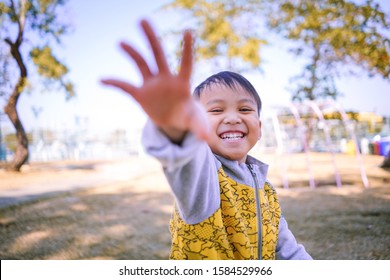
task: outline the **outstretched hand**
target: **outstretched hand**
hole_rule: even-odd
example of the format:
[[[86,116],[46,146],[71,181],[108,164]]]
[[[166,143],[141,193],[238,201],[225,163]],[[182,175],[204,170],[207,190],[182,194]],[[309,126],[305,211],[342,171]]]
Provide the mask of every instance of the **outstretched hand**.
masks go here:
[[[120,46],[135,62],[143,78],[143,86],[137,87],[130,83],[115,79],[103,79],[101,83],[118,88],[131,95],[140,105],[153,122],[175,143],[180,143],[189,130],[202,140],[207,140],[208,132],[208,126],[207,115],[199,103],[191,97],[190,86],[190,79],[192,71],[193,58],[192,49],[192,35],[188,30],[184,34],[184,44],[181,62],[180,69],[177,75],[172,74],[170,70],[162,47],[157,38],[156,34],[148,21],[142,19],[141,26],[149,42],[152,49],[158,70],[154,74],[142,55],[129,44],[122,42]]]

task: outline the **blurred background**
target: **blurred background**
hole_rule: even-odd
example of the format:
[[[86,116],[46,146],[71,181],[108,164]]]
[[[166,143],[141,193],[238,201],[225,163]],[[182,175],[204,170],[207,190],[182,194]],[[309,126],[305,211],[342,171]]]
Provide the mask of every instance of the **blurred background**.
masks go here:
[[[390,91],[389,74],[389,1],[320,1],[316,3],[305,1],[151,1],[144,4],[119,0],[111,2],[93,1],[45,1],[14,1],[15,10],[20,13],[22,2],[31,3],[34,9],[49,9],[56,18],[51,22],[42,14],[27,13],[19,51],[28,72],[25,85],[20,90],[15,108],[28,140],[29,161],[45,161],[67,159],[98,159],[116,158],[142,154],[140,135],[146,116],[130,97],[102,86],[99,81],[103,77],[119,77],[137,84],[142,82],[139,74],[133,64],[118,48],[119,41],[124,40],[137,46],[146,57],[151,58],[151,53],[139,26],[139,19],[149,18],[163,39],[163,43],[173,69],[177,66],[182,31],[190,27],[196,34],[197,59],[193,77],[193,87],[213,73],[227,69],[241,72],[255,85],[263,101],[262,119],[265,124],[265,138],[258,145],[277,147],[275,132],[279,130],[284,134],[285,147],[292,150],[302,149],[300,141],[287,141],[292,136],[284,124],[296,122],[290,109],[292,101],[302,108],[306,101],[315,101],[319,106],[331,99],[341,106],[328,107],[324,114],[332,125],[331,133],[332,143],[338,152],[352,151],[351,137],[341,131],[345,126],[339,110],[346,111],[348,121],[352,121],[362,152],[382,155],[388,151],[390,104],[388,95]],[[0,161],[13,162],[18,145],[21,152],[21,137],[17,137],[15,127],[10,121],[5,109],[18,82],[19,67],[6,40],[15,42],[18,37],[17,22],[10,19],[12,1],[2,1],[1,42],[2,77],[0,107]],[[326,144],[325,137],[320,136],[321,131],[313,131],[314,135],[307,143],[316,151],[324,151]],[[317,115],[303,112],[301,118],[319,119]],[[278,116],[280,128],[275,127],[274,115]],[[42,51],[51,50],[50,57]]]
[[[144,153],[140,138],[147,117],[132,98],[99,82],[103,78],[120,78],[138,85],[142,84],[142,78],[133,63],[118,47],[121,40],[133,44],[155,68],[150,48],[139,26],[140,19],[148,18],[159,34],[172,70],[177,70],[183,31],[190,28],[196,36],[194,47],[196,59],[192,80],[193,87],[214,73],[224,70],[238,71],[251,81],[262,98],[263,136],[251,153],[271,165],[270,178],[279,187],[298,237],[305,242],[318,258],[369,259],[390,259],[390,248],[381,246],[389,241],[389,226],[390,110],[390,2],[385,0],[275,0],[228,0],[224,1],[162,0],[144,1],[0,0],[0,198],[1,258],[166,258],[169,247],[168,232],[158,236],[168,223],[172,199],[159,165]],[[325,244],[318,238],[324,230],[350,224],[351,217],[336,221],[330,226],[321,218],[324,224],[308,223],[308,219],[322,215],[341,206],[340,213],[328,213],[330,217],[352,209],[359,216],[339,244],[354,238],[363,230],[369,229],[373,242],[356,238],[350,247],[334,253],[335,239]],[[145,226],[146,222],[153,226],[144,237],[133,228]],[[318,207],[322,197],[328,197],[333,204]],[[356,203],[357,199],[365,199],[368,205]],[[336,230],[328,234],[338,236],[344,234]],[[87,188],[92,190],[85,193],[73,193]],[[303,187],[304,194],[292,192]],[[320,196],[305,191],[315,189]],[[303,225],[311,230],[301,230]]]

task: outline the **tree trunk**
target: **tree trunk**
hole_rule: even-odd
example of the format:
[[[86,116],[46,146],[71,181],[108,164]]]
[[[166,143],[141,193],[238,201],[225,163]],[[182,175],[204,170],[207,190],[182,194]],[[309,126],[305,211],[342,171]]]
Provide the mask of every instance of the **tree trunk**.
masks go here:
[[[17,146],[15,155],[12,161],[7,165],[6,169],[13,171],[20,171],[21,167],[27,162],[29,153],[28,152],[28,141],[26,133],[22,123],[19,117],[16,107],[20,94],[23,89],[25,85],[25,78],[19,78],[19,81],[15,87],[13,93],[9,99],[7,104],[4,109],[9,118],[13,125],[16,131]]]
[[[16,131],[17,146],[15,155],[13,159],[6,167],[7,170],[16,171],[20,171],[21,167],[27,162],[29,153],[28,152],[28,141],[26,133],[18,114],[17,109],[17,104],[18,100],[26,85],[27,79],[27,69],[22,58],[21,54],[19,49],[22,42],[23,36],[23,24],[20,24],[20,29],[19,36],[14,44],[10,39],[6,38],[5,41],[9,45],[11,49],[11,53],[13,57],[16,61],[18,65],[20,72],[20,76],[6,105],[4,108],[5,112],[8,116],[14,127]]]

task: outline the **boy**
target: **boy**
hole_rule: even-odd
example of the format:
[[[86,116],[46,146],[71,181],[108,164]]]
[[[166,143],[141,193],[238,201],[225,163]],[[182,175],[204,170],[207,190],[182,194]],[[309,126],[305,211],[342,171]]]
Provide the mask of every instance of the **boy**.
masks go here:
[[[175,198],[175,208],[170,224],[172,243],[170,259],[312,259],[303,247],[297,243],[281,213],[276,192],[266,178],[268,166],[247,154],[261,137],[261,123],[259,119],[261,104],[260,98],[250,82],[240,75],[232,72],[225,71],[212,76],[198,86],[192,96],[190,92],[190,79],[192,67],[192,37],[190,32],[185,32],[181,66],[178,75],[173,75],[170,71],[164,53],[155,33],[148,22],[143,20],[141,25],[150,43],[158,69],[157,73],[153,72],[143,57],[132,46],[121,42],[121,47],[136,63],[143,77],[143,85],[138,87],[123,81],[111,79],[103,80],[104,84],[119,88],[128,93],[139,103],[150,118],[144,130],[143,141],[147,152],[159,159]]]

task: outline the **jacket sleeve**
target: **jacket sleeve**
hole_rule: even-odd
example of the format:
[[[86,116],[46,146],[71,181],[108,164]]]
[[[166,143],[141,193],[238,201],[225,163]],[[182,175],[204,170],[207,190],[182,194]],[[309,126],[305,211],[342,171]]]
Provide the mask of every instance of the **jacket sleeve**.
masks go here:
[[[298,244],[294,236],[288,227],[287,221],[285,219],[283,215],[280,217],[279,230],[278,242],[276,250],[276,258],[282,260],[312,260],[312,258],[306,251],[302,244]]]
[[[146,152],[161,162],[164,172],[175,198],[177,207],[181,217],[187,224],[196,224],[210,217],[219,207],[220,203],[219,186],[217,174],[218,167],[218,163],[206,142],[201,141],[192,134],[188,132],[181,145],[177,145],[171,142],[166,136],[150,119],[145,126],[142,137],[142,141]]]

